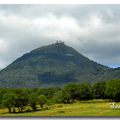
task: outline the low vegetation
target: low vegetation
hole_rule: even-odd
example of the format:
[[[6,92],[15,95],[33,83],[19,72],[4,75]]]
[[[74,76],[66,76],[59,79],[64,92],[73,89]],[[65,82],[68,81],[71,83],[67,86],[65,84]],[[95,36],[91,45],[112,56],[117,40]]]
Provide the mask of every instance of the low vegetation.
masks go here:
[[[6,109],[0,109],[0,116],[120,116],[119,111],[120,113],[120,109],[110,109],[111,104],[110,106],[109,102],[105,102],[104,99],[102,102],[98,100],[93,100],[91,103],[88,99],[88,101],[83,101],[86,103],[82,103],[78,101],[79,102],[75,102],[71,104],[55,104],[50,106],[44,105],[44,106],[41,110],[41,108],[38,104],[37,106],[37,110],[35,111],[33,111],[31,107],[26,107],[26,109],[21,113],[17,111],[17,110],[16,108],[16,113],[8,113],[8,109],[4,108]],[[120,105],[120,103],[117,103],[117,105]]]

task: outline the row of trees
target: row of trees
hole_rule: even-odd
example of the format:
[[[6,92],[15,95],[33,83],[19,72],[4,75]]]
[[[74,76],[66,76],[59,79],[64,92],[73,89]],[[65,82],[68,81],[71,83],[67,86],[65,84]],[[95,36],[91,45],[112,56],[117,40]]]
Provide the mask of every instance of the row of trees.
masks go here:
[[[24,107],[25,106],[29,105],[34,109],[32,110],[36,110],[36,104],[40,104],[41,105],[41,109],[46,102],[47,102],[47,98],[43,95],[39,95],[39,97],[36,93],[32,93],[29,95],[21,88],[16,88],[16,89],[9,91],[8,91],[4,94],[3,95],[1,98],[1,106],[9,109],[9,113],[11,113],[11,109],[13,108],[13,112],[15,112],[15,108],[17,107],[19,111],[19,112],[23,112],[22,111]],[[4,88],[1,90],[3,91],[6,89]]]
[[[113,99],[117,101],[120,101],[120,79],[115,79],[117,80],[111,80],[98,82],[96,83],[92,86],[88,83],[83,83],[79,84],[71,83],[68,84],[63,88],[62,89],[58,87],[56,88],[51,87],[49,88],[30,88],[32,89],[24,88],[14,88],[16,89],[8,88],[0,88],[0,105],[9,109],[9,113],[13,107],[13,112],[15,112],[15,108],[17,107],[20,113],[23,110],[24,106],[30,105],[33,109],[34,110],[36,110],[36,106],[37,104],[41,105],[41,109],[46,102],[49,105],[55,103],[65,103],[74,102],[74,100],[83,100],[98,99]]]
[[[88,83],[84,83],[80,84],[70,83],[65,86],[60,92],[55,94],[56,96],[54,96],[56,99],[57,94],[60,96],[55,100],[58,102],[62,102],[64,103],[69,102],[70,99],[73,103],[74,101],[74,99],[81,100],[99,99],[111,99],[117,102],[119,102],[120,100],[120,79],[113,80],[111,79],[107,81],[96,82],[98,83],[96,83],[92,86]]]
[[[93,98],[94,98],[101,99],[99,98],[104,99],[112,99],[118,102],[120,101],[120,79],[113,80],[111,79],[105,82],[105,81],[98,82],[93,85]]]

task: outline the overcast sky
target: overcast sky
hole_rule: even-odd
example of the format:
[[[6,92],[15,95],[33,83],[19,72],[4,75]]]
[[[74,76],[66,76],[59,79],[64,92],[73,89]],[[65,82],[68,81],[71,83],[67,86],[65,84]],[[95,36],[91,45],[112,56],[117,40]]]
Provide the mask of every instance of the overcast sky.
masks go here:
[[[72,47],[85,56],[94,61],[103,65],[111,67],[120,67],[120,5],[111,4],[107,5],[105,4],[101,5],[97,4],[91,5],[93,4],[47,4],[37,4],[29,5],[31,4],[25,5],[26,4],[21,5],[17,4],[13,5],[12,4],[4,5],[0,4],[0,69],[4,68],[18,58],[36,48],[47,45],[55,43],[57,39],[62,40],[67,45]]]

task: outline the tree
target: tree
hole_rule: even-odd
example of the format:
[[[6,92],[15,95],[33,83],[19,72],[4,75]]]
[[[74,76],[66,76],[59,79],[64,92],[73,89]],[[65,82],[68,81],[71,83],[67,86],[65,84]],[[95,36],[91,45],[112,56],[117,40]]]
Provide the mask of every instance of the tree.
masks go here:
[[[23,91],[30,95],[31,93],[30,89],[28,88],[23,88]]]
[[[50,87],[48,88],[38,88],[37,92],[39,96],[40,95],[44,95],[48,98],[46,99],[52,99],[54,95],[54,93],[61,90],[59,87],[53,88],[55,87]]]
[[[34,111],[35,109],[36,111],[36,105],[38,100],[38,96],[37,93],[31,93],[29,97],[29,101],[30,105]]]
[[[36,93],[38,90],[38,88],[32,88],[28,91],[30,91],[30,93]]]
[[[103,99],[104,98],[105,86],[106,82],[105,81],[101,81],[101,82],[94,83],[93,88],[93,96],[94,98]]]
[[[89,88],[90,86],[88,88],[88,84],[86,83],[80,83],[82,84],[77,84],[77,89],[75,93],[76,99],[82,100],[86,100],[91,99],[91,89]]]
[[[1,87],[3,88],[0,88],[0,105],[2,103],[3,97],[4,94],[7,93],[7,89],[5,87]]]
[[[38,102],[41,106],[41,109],[46,102],[47,102],[47,98],[43,95],[39,95]]]
[[[51,88],[47,88],[47,97],[46,95],[47,99],[49,99],[53,98],[53,96],[55,92],[55,88],[53,87],[49,87]]]
[[[59,92],[55,92],[53,97],[53,101],[56,103],[61,103],[61,99],[62,91],[57,91]]]
[[[60,90],[62,91],[59,91],[55,93],[54,92],[53,101],[56,103],[69,103],[70,97],[68,93],[64,90]]]
[[[109,99],[115,99],[116,97],[116,89],[115,80],[111,80],[111,79],[107,81],[106,82],[106,87],[105,85],[106,89],[105,92],[105,96]]]
[[[20,88],[17,88],[13,90],[13,92],[15,95],[15,107],[18,107],[19,113],[21,108],[21,113],[23,109],[23,107],[27,105],[29,101],[29,97],[27,93],[22,90],[24,89]]]
[[[64,90],[66,89],[63,89],[60,97],[61,102],[65,103],[69,103],[69,102],[71,98],[70,94],[66,91]],[[74,101],[73,99],[72,103]]]
[[[117,80],[108,80],[106,83],[106,89],[105,94],[107,98],[117,100],[115,101],[120,101],[120,79],[115,79]]]
[[[11,93],[6,93],[3,95],[2,106],[8,108],[9,109],[9,113],[11,113],[11,109],[15,106],[15,94]]]
[[[53,97],[52,96],[52,100],[56,103],[61,103],[61,97],[62,93],[61,88],[57,87],[56,86]]]
[[[72,101],[73,102],[74,102],[75,94],[75,93],[77,89],[77,87],[75,83],[70,83],[68,84],[64,87],[62,91],[65,92],[65,90],[68,96],[69,94],[69,96]]]
[[[120,79],[116,79],[115,81],[116,91],[116,101],[120,101]]]
[[[38,88],[37,93],[39,95],[43,95],[47,96],[48,92],[47,94],[47,88]]]
[[[88,99],[92,99],[93,98],[93,94],[92,87],[90,83],[83,83],[86,85],[89,92],[89,95],[87,97]]]

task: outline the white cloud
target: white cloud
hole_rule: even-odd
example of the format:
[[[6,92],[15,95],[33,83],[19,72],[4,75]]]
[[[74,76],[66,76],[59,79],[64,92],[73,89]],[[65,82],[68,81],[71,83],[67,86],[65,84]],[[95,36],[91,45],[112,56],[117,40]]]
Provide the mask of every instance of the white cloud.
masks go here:
[[[25,53],[30,51],[38,47],[56,42],[56,36],[63,41],[68,45],[74,48],[80,52],[84,55],[95,61],[105,65],[112,66],[119,66],[119,59],[120,61],[119,55],[120,47],[119,49],[120,33],[120,25],[119,27],[120,21],[119,17],[120,11],[119,13],[120,8],[119,5],[0,5],[0,57],[1,55],[0,62],[0,68],[4,67]]]

